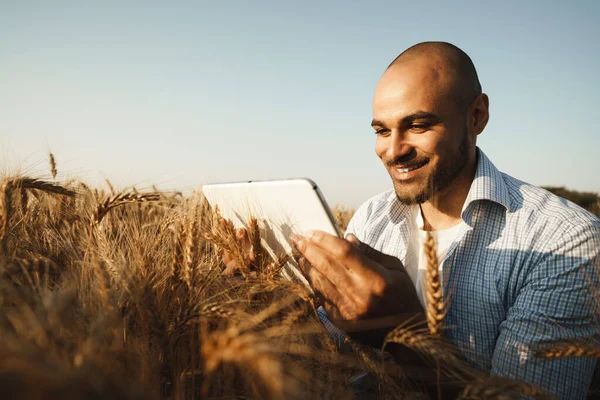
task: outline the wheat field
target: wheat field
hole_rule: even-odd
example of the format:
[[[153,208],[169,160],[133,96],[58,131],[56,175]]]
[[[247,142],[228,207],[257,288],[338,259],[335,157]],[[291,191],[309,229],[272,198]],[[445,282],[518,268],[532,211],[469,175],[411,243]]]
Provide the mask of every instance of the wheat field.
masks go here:
[[[219,223],[219,217],[198,192],[188,196],[156,191],[116,190],[111,186],[93,189],[78,181],[58,182],[56,161],[50,156],[50,176],[44,180],[21,176],[5,176],[0,182],[0,395],[1,399],[222,399],[245,398],[278,399],[399,398],[424,399],[445,396],[447,386],[462,398],[518,398],[522,394],[547,399],[545,393],[526,383],[491,377],[471,369],[442,337],[444,309],[436,267],[428,269],[428,290],[433,300],[427,309],[427,325],[398,327],[387,336],[384,346],[399,345],[411,348],[437,369],[436,381],[424,381],[411,367],[389,361],[378,352],[347,339],[338,344],[323,327],[316,312],[317,301],[304,287],[281,278],[277,273],[286,260],[285,255],[274,260],[263,254],[250,264],[245,260],[231,225]],[[599,356],[599,349],[588,344],[562,344],[539,354],[545,357]],[[223,274],[222,252],[232,253],[245,267],[233,274]],[[340,226],[345,227],[353,212],[339,207],[334,212]],[[259,243],[260,231],[252,226],[248,227],[253,243]],[[435,254],[435,243],[428,240],[428,253]]]

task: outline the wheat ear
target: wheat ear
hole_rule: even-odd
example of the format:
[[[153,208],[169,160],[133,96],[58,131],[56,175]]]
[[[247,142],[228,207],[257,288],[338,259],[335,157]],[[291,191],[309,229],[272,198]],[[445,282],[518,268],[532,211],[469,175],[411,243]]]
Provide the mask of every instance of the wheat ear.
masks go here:
[[[20,190],[33,189],[55,194],[69,196],[73,196],[76,194],[74,191],[52,183],[32,178],[14,178],[6,181],[3,186],[0,196],[2,196],[0,204],[0,243],[5,236],[8,229],[8,225],[12,211],[12,194],[13,190],[20,189]]]
[[[76,192],[59,185],[49,182],[37,179],[24,177],[26,178],[14,178],[7,181],[4,185],[5,191],[9,188],[34,189],[46,192],[60,195],[71,196],[75,196]]]
[[[124,192],[105,198],[98,206],[96,211],[95,220],[97,224],[101,222],[104,217],[111,209],[130,203],[138,203],[156,201],[160,200],[161,198],[160,194],[151,192],[152,193],[142,193]]]
[[[431,234],[427,232],[424,244],[424,249],[427,260],[426,285],[427,307],[426,306],[427,322],[431,336],[435,337],[439,336],[443,327],[444,313],[443,291],[439,271],[439,264],[438,260],[435,240]]]
[[[21,189],[20,194],[20,200],[21,214],[23,217],[25,216],[27,212],[28,202],[28,194],[26,190],[25,189]]]
[[[182,221],[176,226],[171,227],[173,244],[173,250],[171,266],[168,274],[172,277],[179,271],[179,267],[183,261],[183,246],[182,244],[185,239],[185,229]],[[184,276],[180,275],[180,278],[185,281]]]
[[[559,358],[584,357],[600,358],[600,348],[597,344],[580,341],[570,341],[572,342],[560,343],[536,352],[536,356],[542,358],[556,359]]]
[[[254,258],[254,265],[258,267],[259,272],[263,272],[263,250],[261,240],[260,230],[257,218],[250,218],[249,227],[249,234],[251,242],[252,247],[251,248]]]
[[[546,393],[533,384],[527,382],[500,377],[491,377],[489,378],[481,379],[467,385],[463,391],[457,398],[463,400],[471,399],[500,400],[519,399],[523,396],[540,400],[543,399],[551,399]]]
[[[187,233],[186,238],[184,252],[184,262],[182,270],[184,281],[191,290],[194,278],[194,272],[198,259],[199,236],[200,224],[199,217],[200,219],[200,206],[196,205],[193,213],[186,230]]]
[[[53,153],[50,152],[49,155],[49,159],[52,177],[54,179],[56,179],[57,173],[57,167],[55,158],[53,154]]]
[[[215,215],[211,230],[204,233],[204,239],[216,245],[219,252],[224,251],[229,253],[234,258],[237,265],[237,270],[245,276],[248,271],[248,263],[244,256],[244,253],[240,243],[237,237],[236,230],[231,220],[225,220],[221,217],[217,207],[215,211]],[[224,227],[220,226],[220,221],[224,221]]]
[[[432,337],[426,328],[415,329],[410,327],[405,327],[401,325],[389,333],[385,338],[382,350],[390,343],[397,343],[403,345],[424,356],[434,361],[439,362],[446,373],[459,379],[464,379],[464,375],[475,376],[474,371],[462,360],[456,354],[456,350],[447,342],[438,337]]]

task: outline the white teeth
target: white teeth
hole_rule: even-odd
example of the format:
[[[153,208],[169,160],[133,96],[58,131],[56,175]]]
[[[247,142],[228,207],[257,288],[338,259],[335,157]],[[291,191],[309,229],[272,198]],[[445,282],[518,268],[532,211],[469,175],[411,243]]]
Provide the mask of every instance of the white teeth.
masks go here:
[[[417,166],[416,167],[410,168],[398,168],[397,170],[398,172],[405,173],[416,169],[420,167]]]

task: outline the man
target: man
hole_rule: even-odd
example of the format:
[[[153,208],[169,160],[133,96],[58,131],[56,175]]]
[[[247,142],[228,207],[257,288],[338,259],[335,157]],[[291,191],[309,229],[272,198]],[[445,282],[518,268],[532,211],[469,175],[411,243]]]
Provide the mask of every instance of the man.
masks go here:
[[[345,240],[318,231],[291,238],[302,257],[300,264],[314,289],[324,300],[326,310],[334,323],[355,322],[381,317],[400,316],[422,318],[425,301],[422,288],[425,275],[423,241],[427,231],[435,237],[447,309],[444,334],[474,366],[491,373],[532,382],[561,398],[585,398],[597,360],[586,358],[547,360],[535,356],[536,349],[545,344],[582,339],[598,339],[600,331],[595,302],[600,254],[600,221],[590,213],[543,190],[499,172],[475,143],[489,120],[489,99],[482,91],[473,62],[463,51],[448,43],[427,42],[415,45],[396,58],[384,73],[376,87],[373,102],[373,126],[376,136],[375,152],[392,178],[394,189],[374,197],[360,207],[349,224]],[[365,254],[364,248],[376,250]]]

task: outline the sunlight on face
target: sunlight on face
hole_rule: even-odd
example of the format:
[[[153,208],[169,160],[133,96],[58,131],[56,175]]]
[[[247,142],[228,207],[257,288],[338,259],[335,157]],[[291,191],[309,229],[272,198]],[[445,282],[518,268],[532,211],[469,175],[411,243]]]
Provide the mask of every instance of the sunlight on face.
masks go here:
[[[415,60],[408,63],[394,66],[384,73],[376,88],[373,103],[373,120],[372,125],[377,135],[375,150],[391,177],[399,200],[407,204],[422,203],[429,200],[433,195],[449,186],[464,168],[468,161],[470,152],[474,150],[475,143],[469,134],[466,122],[466,110],[461,110],[453,100],[452,83],[434,62],[427,60]]]

